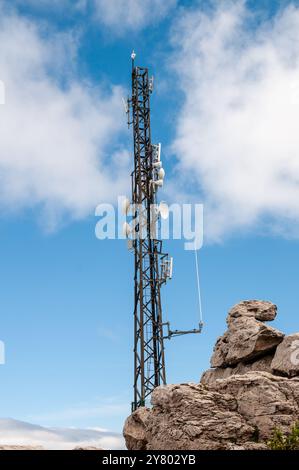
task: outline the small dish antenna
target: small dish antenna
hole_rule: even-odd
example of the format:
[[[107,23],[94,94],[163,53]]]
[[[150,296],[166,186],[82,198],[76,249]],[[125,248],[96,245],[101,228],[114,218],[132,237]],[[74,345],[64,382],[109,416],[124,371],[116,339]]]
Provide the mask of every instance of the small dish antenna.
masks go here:
[[[158,172],[158,176],[160,180],[164,180],[165,176],[165,170],[161,167]]]

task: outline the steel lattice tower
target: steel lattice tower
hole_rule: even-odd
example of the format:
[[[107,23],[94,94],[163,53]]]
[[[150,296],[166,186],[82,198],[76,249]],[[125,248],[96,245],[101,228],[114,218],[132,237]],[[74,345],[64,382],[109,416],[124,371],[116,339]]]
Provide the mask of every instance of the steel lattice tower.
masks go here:
[[[184,334],[201,332],[201,328],[187,331],[171,330],[168,322],[163,324],[160,287],[172,277],[172,259],[168,259],[168,254],[162,252],[162,240],[157,238],[157,227],[159,216],[157,209],[157,190],[161,183],[158,175],[161,167],[159,146],[151,143],[150,98],[153,86],[153,79],[149,77],[148,68],[134,66],[135,52],[132,56],[132,97],[127,101],[126,110],[128,117],[128,124],[133,126],[134,148],[134,169],[131,175],[132,179],[132,197],[131,204],[134,227],[132,239],[128,241],[129,247],[134,253],[134,399],[132,406],[132,411],[144,405],[155,387],[166,384],[166,379],[164,349],[164,339]],[[167,333],[164,337],[163,326],[167,326]]]
[[[151,222],[151,208],[155,201],[155,193],[152,186],[153,176],[153,154],[151,140],[150,115],[150,86],[147,68],[133,67],[132,76],[132,114],[134,141],[134,169],[132,177],[132,198],[133,204],[138,204],[140,217],[142,210],[146,217],[146,231],[145,238],[139,237],[134,241],[135,269],[134,333],[134,400],[133,409],[144,405],[146,399],[155,387],[166,382],[165,369],[160,290],[160,279],[159,272],[162,244],[160,240],[151,238],[152,229]]]

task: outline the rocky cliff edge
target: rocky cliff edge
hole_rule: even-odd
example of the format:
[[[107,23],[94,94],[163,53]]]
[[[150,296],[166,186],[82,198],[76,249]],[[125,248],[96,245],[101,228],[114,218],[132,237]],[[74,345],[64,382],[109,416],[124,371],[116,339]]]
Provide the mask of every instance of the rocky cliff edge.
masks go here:
[[[266,448],[266,442],[272,435],[274,429],[279,428],[284,432],[288,432],[293,424],[299,420],[299,333],[286,336],[281,332],[265,323],[275,319],[277,312],[277,306],[267,301],[250,300],[239,303],[230,310],[227,319],[227,331],[217,340],[211,360],[211,368],[204,373],[199,384],[190,383],[157,387],[152,394],[152,408],[140,408],[130,415],[125,422],[124,432],[127,448],[131,450],[220,450],[247,449],[256,450]]]

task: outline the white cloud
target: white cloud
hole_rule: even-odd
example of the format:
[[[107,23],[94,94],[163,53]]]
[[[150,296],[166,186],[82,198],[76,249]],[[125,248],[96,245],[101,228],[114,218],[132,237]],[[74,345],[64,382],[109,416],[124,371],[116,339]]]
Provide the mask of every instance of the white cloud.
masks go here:
[[[36,10],[41,11],[46,9],[58,13],[64,10],[71,12],[80,12],[85,13],[89,11],[93,12],[94,19],[111,30],[115,34],[120,35],[131,30],[138,31],[148,26],[157,24],[166,17],[177,4],[177,0],[82,0],[16,0],[18,5],[23,5],[34,7]]]
[[[15,4],[22,6],[33,6],[40,10],[51,8],[49,9],[59,11],[66,8],[71,8],[78,11],[84,11],[87,5],[87,0],[15,0]]]
[[[65,34],[48,34],[44,31],[39,31],[36,25],[14,14],[7,14],[2,9],[0,21],[0,79],[5,83],[6,103],[0,107],[0,209],[20,209],[37,206],[47,211],[42,214],[47,220],[48,225],[55,223],[58,216],[63,214],[73,218],[80,218],[93,211],[98,202],[110,200],[123,192],[127,159],[124,165],[112,165],[114,148],[112,144],[116,143],[123,130],[127,133],[121,102],[122,92],[119,87],[113,87],[109,90],[100,87],[93,87],[88,83],[76,80],[72,71],[76,57],[76,42],[72,37]]]
[[[206,221],[206,235],[211,239],[218,239],[239,229],[256,229],[258,223],[264,226],[267,219],[270,229],[282,232],[291,230],[295,236],[299,233],[299,136],[298,128],[299,116],[299,9],[291,5],[286,7],[273,18],[259,23],[253,13],[249,12],[242,1],[215,2],[215,8],[205,13],[198,8],[184,12],[173,32],[173,41],[175,48],[173,60],[184,96],[184,103],[177,124],[177,135],[173,148],[179,159],[179,167],[184,174],[204,196]]]
[[[0,446],[12,446],[16,445],[23,446],[41,446],[45,449],[54,450],[64,450],[73,449],[76,447],[86,447],[90,446],[100,448],[111,450],[125,448],[124,441],[122,435],[104,430],[95,428],[91,429],[67,428],[52,428],[35,425],[24,422],[11,419],[0,419]]]
[[[158,23],[162,19],[166,17],[167,15],[176,4],[177,0],[124,0],[93,0],[97,13],[98,20],[106,26],[120,33],[122,33],[128,30],[139,30],[149,25]]]

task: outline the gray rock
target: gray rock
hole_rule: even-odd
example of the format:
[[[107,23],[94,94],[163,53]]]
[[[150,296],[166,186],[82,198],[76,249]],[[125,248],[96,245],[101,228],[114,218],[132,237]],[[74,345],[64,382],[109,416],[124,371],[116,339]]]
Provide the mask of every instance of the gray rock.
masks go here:
[[[299,375],[299,333],[296,333],[285,337],[281,344],[277,347],[271,366],[274,372],[291,377]]]
[[[252,317],[240,316],[229,322],[229,327],[222,337],[217,340],[211,360],[211,367],[227,367],[236,365],[240,362],[249,362],[261,356],[266,355],[275,348],[283,339],[284,335],[279,331],[259,321]]]
[[[134,412],[126,419],[123,432],[127,448],[134,450],[145,450],[147,445],[147,438],[146,434],[148,417],[150,417],[150,410],[145,407],[140,407]]]
[[[274,429],[279,428],[286,433],[299,418],[299,378],[290,379],[263,372],[249,372],[243,375],[235,375],[225,379],[219,379],[213,387],[193,384],[170,385],[156,388],[152,396],[152,409],[140,408],[127,419],[124,429],[124,435],[128,450],[200,450],[265,449],[267,440],[271,437]]]
[[[238,411],[249,425],[256,427],[259,431],[259,438],[265,441],[270,438],[273,432],[274,428],[280,428],[283,432],[288,433],[291,427],[299,419],[299,378],[291,379],[280,377],[264,372],[249,372],[243,375],[236,375],[223,380],[218,380],[213,387],[213,390],[234,396],[238,404]]]
[[[240,450],[269,450],[266,443],[258,442],[248,442],[243,445],[243,448],[238,449]]]
[[[228,323],[233,320],[240,317],[247,317],[254,318],[260,321],[271,321],[275,319],[277,312],[277,306],[269,301],[253,300],[246,300],[248,301],[243,301],[234,306],[229,312],[227,319]]]
[[[244,363],[240,362],[234,367],[219,368],[209,369],[203,373],[200,382],[205,385],[213,386],[218,379],[225,379],[233,375],[241,374],[245,374],[251,371],[263,371],[271,373],[272,371],[271,365],[273,358],[273,354],[269,354],[251,363]]]
[[[213,368],[204,373],[199,384],[185,384],[157,387],[152,394],[152,409],[141,408],[134,412],[125,422],[124,435],[128,449],[135,450],[260,450],[266,449],[266,443],[272,436],[275,428],[281,429],[283,433],[288,433],[292,425],[299,420],[299,377],[292,377],[299,374],[299,333],[285,338],[283,333],[263,323],[274,319],[276,314],[276,306],[268,301],[243,301],[231,309],[227,318],[228,330],[217,341],[211,361]]]
[[[155,388],[152,397],[153,409],[141,408],[134,412],[127,420],[124,427],[124,435],[128,450],[173,450],[220,449],[227,450],[232,448],[235,443],[244,444],[252,439],[255,431],[237,411],[237,402],[232,395],[210,391],[200,384],[181,384]]]
[[[234,374],[234,370],[237,368],[229,367],[225,367],[227,368],[212,368],[205,371],[202,375],[200,381],[201,384],[208,386],[212,386],[215,384],[216,380],[219,380],[227,378]]]

